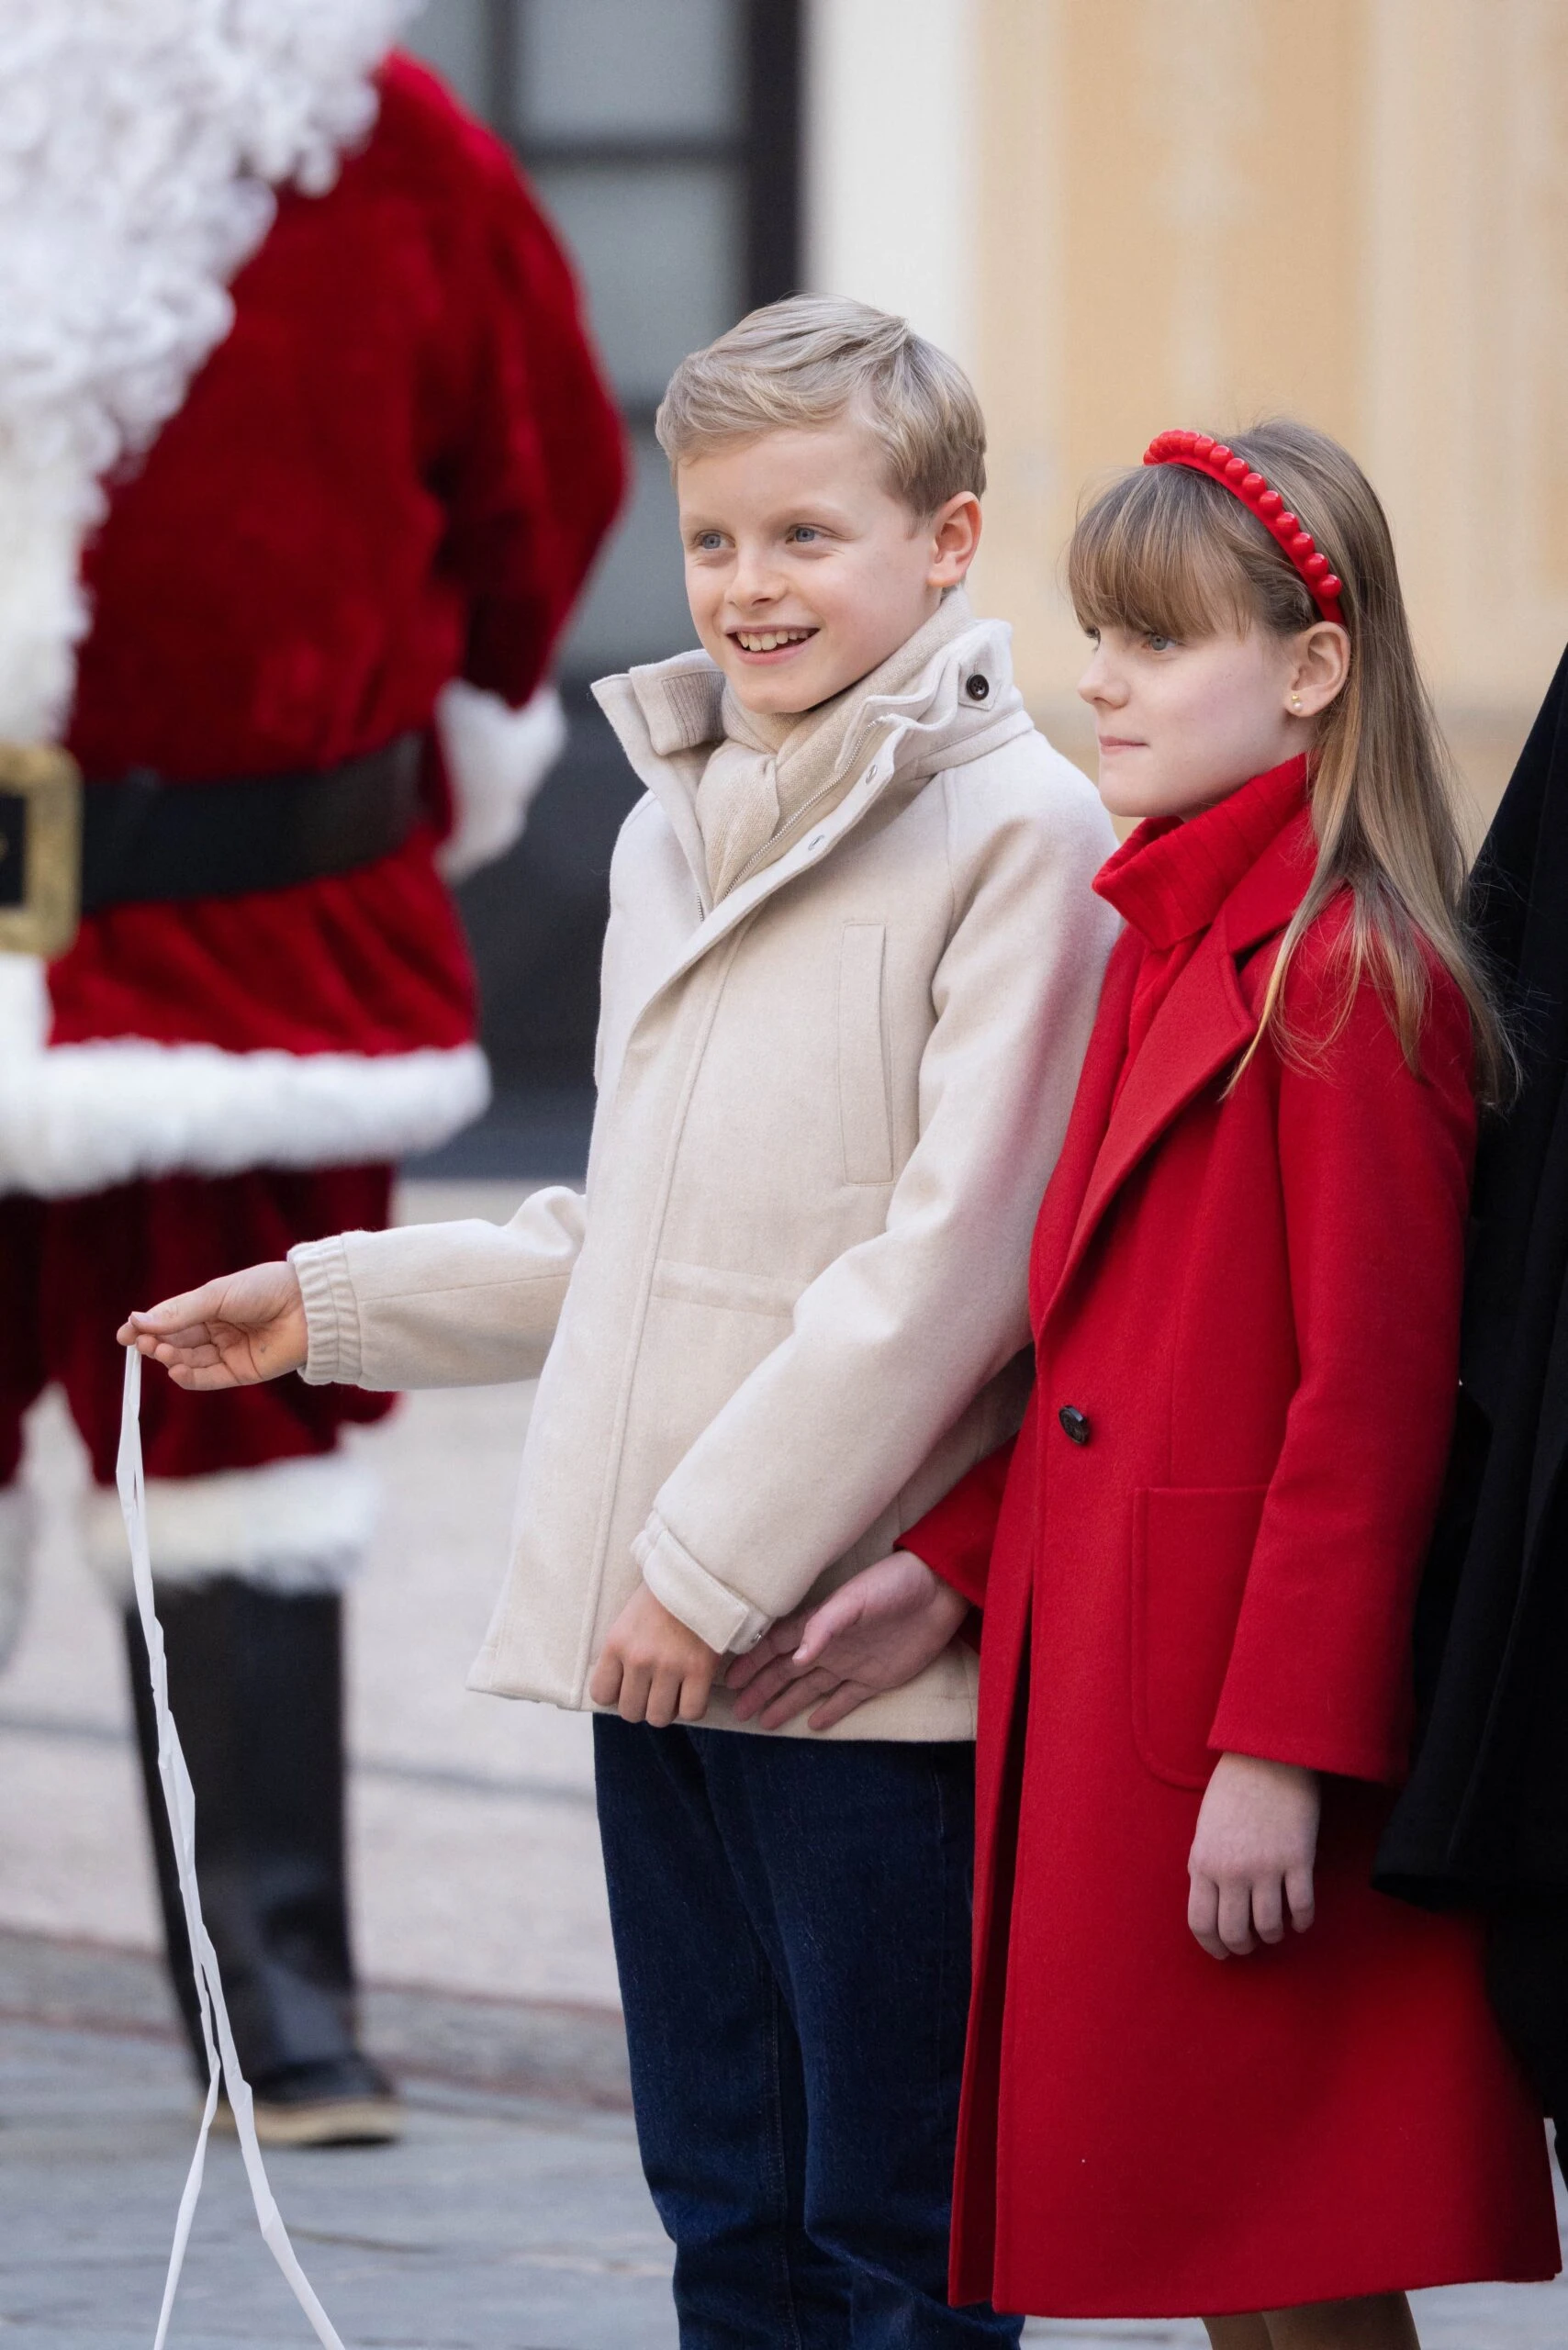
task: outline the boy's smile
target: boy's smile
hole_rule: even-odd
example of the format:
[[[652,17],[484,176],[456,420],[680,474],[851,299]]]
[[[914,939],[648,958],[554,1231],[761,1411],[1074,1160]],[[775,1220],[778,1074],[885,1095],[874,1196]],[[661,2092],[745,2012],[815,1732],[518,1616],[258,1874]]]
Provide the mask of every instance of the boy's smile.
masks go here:
[[[811,642],[819,631],[813,626],[796,629],[775,629],[764,631],[737,629],[728,632],[732,642],[750,664],[780,666],[785,658]]]
[[[689,457],[678,464],[677,481],[689,599],[700,643],[723,672],[743,706],[760,713],[790,715],[814,708],[878,667],[935,611],[945,590],[964,577],[979,541],[979,499],[965,492],[919,518],[884,484],[886,454],[867,427],[847,415],[825,426],[778,428]]]

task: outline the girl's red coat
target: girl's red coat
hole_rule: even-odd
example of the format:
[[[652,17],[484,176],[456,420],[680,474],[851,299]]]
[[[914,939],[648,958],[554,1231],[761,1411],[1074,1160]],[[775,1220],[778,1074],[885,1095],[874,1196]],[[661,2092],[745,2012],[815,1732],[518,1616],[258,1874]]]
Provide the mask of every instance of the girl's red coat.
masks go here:
[[[1471,1925],[1407,1909],[1370,1891],[1371,1855],[1408,1732],[1407,1655],[1415,1580],[1438,1496],[1455,1392],[1463,1227],[1473,1131],[1467,1014],[1456,989],[1436,975],[1419,1080],[1407,1069],[1375,987],[1365,983],[1340,1025],[1342,908],[1309,931],[1285,990],[1295,1052],[1261,1046],[1234,1087],[1280,937],[1312,874],[1313,843],[1299,762],[1181,829],[1148,828],[1114,858],[1099,886],[1135,920],[1114,956],[1068,1138],[1038,1221],[1030,1275],[1038,1380],[1014,1455],[983,1463],[905,1541],[982,1606],[975,1986],[955,2203],[952,2295],[1044,2314],[1142,2316],[1252,2310],[1466,2278],[1552,2275],[1558,2252],[1541,2126],[1490,2020]],[[1306,1939],[1217,1964],[1188,1932],[1186,1864],[1204,1785],[1221,1751],[1277,1759],[1327,1774],[1316,1923]]]

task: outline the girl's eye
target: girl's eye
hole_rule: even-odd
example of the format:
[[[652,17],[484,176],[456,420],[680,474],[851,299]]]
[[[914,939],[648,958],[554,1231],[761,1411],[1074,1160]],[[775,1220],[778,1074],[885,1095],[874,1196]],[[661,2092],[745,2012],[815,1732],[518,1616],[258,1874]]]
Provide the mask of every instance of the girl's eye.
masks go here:
[[[797,543],[802,543],[814,542],[822,535],[814,526],[794,526],[790,534],[790,538]]]
[[[716,532],[707,532],[700,534],[694,543],[698,551],[708,552],[717,551],[722,544],[722,534]]]

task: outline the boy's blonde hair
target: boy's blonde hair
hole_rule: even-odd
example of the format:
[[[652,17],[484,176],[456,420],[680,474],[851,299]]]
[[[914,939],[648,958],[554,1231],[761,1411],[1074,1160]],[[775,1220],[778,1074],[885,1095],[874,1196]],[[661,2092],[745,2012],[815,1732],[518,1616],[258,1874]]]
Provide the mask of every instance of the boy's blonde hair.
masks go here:
[[[684,459],[777,429],[822,427],[848,415],[866,426],[884,452],[886,487],[921,518],[960,493],[984,494],[985,424],[973,387],[957,363],[901,319],[856,300],[798,295],[755,310],[710,345],[686,358],[675,371],[655,417],[655,432],[673,471]]]

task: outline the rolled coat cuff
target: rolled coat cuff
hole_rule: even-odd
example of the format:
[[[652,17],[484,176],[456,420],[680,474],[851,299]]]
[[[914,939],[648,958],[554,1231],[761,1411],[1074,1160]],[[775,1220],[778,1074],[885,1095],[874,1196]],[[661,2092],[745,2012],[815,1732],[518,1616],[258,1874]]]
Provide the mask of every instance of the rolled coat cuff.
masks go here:
[[[358,1383],[362,1374],[363,1352],[358,1311],[349,1270],[344,1236],[337,1235],[314,1242],[296,1245],[287,1256],[299,1281],[307,1324],[308,1355],[299,1375],[309,1384]]]
[[[1012,1436],[993,1452],[982,1458],[919,1520],[899,1536],[894,1547],[909,1552],[978,1609],[983,1609],[997,1528],[1017,1438]]]
[[[1318,1723],[1291,1720],[1280,1708],[1224,1698],[1207,1740],[1215,1756],[1228,1752],[1376,1785],[1398,1787],[1408,1774],[1408,1738],[1401,1734],[1383,1739]]]
[[[655,1510],[632,1545],[632,1554],[644,1583],[662,1605],[717,1653],[743,1653],[755,1647],[773,1620],[712,1575],[682,1546]]]

